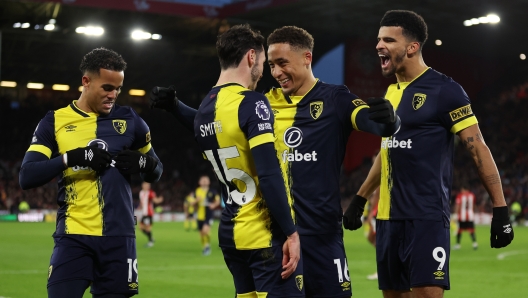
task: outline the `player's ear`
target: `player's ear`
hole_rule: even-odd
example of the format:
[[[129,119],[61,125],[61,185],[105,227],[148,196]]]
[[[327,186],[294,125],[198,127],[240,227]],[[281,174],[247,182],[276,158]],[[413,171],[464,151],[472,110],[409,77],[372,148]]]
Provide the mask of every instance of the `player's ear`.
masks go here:
[[[248,61],[248,65],[251,69],[253,66],[256,62],[257,58],[257,54],[255,50],[254,49],[250,49],[246,54],[246,56]]]
[[[313,59],[312,52],[308,51],[304,52],[304,64],[307,66],[311,65]]]
[[[407,54],[409,55],[413,55],[418,52],[419,52],[421,46],[419,42],[411,42],[407,48]]]
[[[88,75],[84,75],[82,78],[82,83],[83,87],[88,87],[91,81],[90,77]]]

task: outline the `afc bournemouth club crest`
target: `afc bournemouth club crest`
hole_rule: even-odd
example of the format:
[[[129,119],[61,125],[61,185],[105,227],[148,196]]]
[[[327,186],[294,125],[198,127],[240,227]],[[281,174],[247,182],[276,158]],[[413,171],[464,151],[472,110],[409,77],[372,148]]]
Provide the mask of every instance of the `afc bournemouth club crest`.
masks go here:
[[[310,114],[314,120],[318,119],[322,113],[323,109],[323,102],[321,101],[310,102]]]
[[[126,131],[127,125],[125,120],[113,120],[113,126],[116,131],[120,134],[122,134]]]
[[[300,290],[298,291],[302,291],[304,285],[303,280],[303,275],[298,275],[295,277],[297,288]]]
[[[419,93],[415,93],[412,100],[412,105],[414,109],[414,110],[418,110],[421,106],[422,107],[426,100],[426,94]]]

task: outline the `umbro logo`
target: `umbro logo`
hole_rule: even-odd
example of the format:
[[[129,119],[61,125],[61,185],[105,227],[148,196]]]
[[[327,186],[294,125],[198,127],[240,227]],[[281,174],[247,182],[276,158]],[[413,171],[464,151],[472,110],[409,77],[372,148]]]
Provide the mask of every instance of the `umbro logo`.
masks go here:
[[[70,132],[75,131],[75,130],[77,126],[73,125],[68,125],[64,127],[66,130],[66,132]]]
[[[85,160],[89,160],[91,161],[94,155],[93,151],[91,150],[93,149],[88,149],[90,150],[85,151]]]
[[[511,233],[512,229],[510,224],[506,225],[502,227],[505,228],[504,233],[508,233],[507,234]]]
[[[146,164],[146,157],[140,157],[139,162],[139,166],[140,170],[141,168],[145,168]]]

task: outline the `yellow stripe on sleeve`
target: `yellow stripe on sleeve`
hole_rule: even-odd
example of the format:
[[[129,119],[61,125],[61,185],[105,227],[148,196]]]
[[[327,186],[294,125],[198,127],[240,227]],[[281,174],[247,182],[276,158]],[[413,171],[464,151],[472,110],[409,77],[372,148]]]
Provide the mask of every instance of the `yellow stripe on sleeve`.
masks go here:
[[[151,148],[152,147],[150,141],[147,145],[137,150],[140,152],[144,154],[146,154]]]
[[[253,148],[259,145],[270,142],[273,143],[274,143],[275,139],[272,133],[266,133],[259,135],[252,138],[249,141],[250,148]]]
[[[49,160],[50,156],[51,158],[52,150],[47,147],[43,145],[30,145],[30,146],[27,151],[33,151],[41,153],[47,156]]]
[[[453,125],[450,131],[454,134],[457,133],[462,130],[473,125],[477,124],[478,122],[475,116],[472,116],[468,118]]]
[[[365,108],[369,108],[369,106],[367,105],[361,105],[355,109],[351,115],[351,119],[354,130],[361,131],[358,128],[356,123],[356,119],[357,113],[361,110]]]

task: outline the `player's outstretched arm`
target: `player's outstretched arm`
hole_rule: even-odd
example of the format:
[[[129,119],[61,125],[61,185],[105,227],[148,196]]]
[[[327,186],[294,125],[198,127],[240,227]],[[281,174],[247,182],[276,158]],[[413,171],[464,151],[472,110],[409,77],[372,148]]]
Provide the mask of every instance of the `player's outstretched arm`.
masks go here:
[[[257,172],[261,191],[272,216],[278,223],[284,233],[288,238],[283,247],[283,271],[281,275],[283,279],[288,278],[295,270],[300,259],[300,243],[299,236],[294,225],[283,179],[273,143],[269,142],[254,147],[251,149]]]
[[[150,95],[151,108],[156,108],[163,109],[170,113],[183,125],[192,132],[194,131],[194,120],[197,110],[187,106],[180,101],[177,97],[175,87],[171,85],[168,88],[155,86]]]
[[[493,207],[493,216],[491,226],[491,231],[490,244],[492,248],[499,248],[504,247],[510,244],[514,237],[514,232],[509,219],[508,210],[502,188],[500,176],[490,151],[488,147],[485,143],[477,123],[459,132],[458,135],[471,155],[477,167],[480,178],[492,201]]]
[[[380,154],[378,154],[372,166],[366,179],[360,188],[358,192],[353,198],[351,202],[347,208],[343,216],[343,225],[346,229],[351,230],[355,230],[359,229],[362,225],[361,217],[364,211],[365,205],[368,199],[380,184],[381,178],[381,159]]]
[[[389,137],[399,130],[401,123],[400,119],[395,112],[391,103],[387,99],[376,97],[378,98],[370,98],[366,101],[370,108],[364,108],[360,110],[354,120],[358,130],[375,134],[384,137]]]

